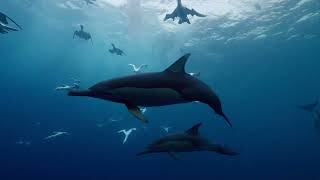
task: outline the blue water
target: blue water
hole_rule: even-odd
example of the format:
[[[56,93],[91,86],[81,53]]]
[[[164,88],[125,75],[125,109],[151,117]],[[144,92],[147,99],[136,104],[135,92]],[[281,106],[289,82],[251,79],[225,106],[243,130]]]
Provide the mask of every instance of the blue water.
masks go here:
[[[205,18],[191,18],[191,25],[178,25],[176,21],[162,22],[163,14],[172,10],[175,1],[157,0],[149,1],[137,0],[119,1],[97,0],[97,5],[87,5],[79,0],[60,0],[56,1],[36,0],[0,0],[0,12],[6,13],[23,27],[23,31],[0,34],[0,143],[0,180],[29,179],[35,180],[52,179],[149,179],[253,179],[280,179],[320,179],[320,134],[313,126],[312,114],[296,109],[297,105],[313,102],[320,94],[320,53],[320,4],[317,0],[245,1],[204,0],[199,3],[190,0],[189,4],[209,15]],[[147,72],[162,71],[187,51],[192,54],[186,68],[188,72],[201,72],[200,79],[210,85],[217,93],[221,99],[224,110],[233,124],[233,128],[228,127],[225,121],[204,104],[194,103],[148,108],[146,115],[151,121],[148,125],[143,124],[129,114],[123,105],[91,98],[77,97],[69,97],[63,92],[54,90],[58,85],[72,83],[70,78],[74,77],[80,79],[82,88],[87,88],[99,81],[133,73],[127,64],[148,64]],[[202,122],[201,134],[217,143],[226,144],[240,152],[239,156],[229,157],[209,152],[181,153],[179,161],[173,159],[165,153],[140,157],[134,156],[152,141],[166,135],[160,126],[172,126],[171,133],[183,132],[198,122]],[[93,35],[93,44],[78,39],[72,40],[73,31],[78,29],[79,24],[85,24],[85,29]],[[127,52],[128,56],[117,56],[109,53],[110,43],[115,43]],[[126,144],[122,144],[123,135],[117,133],[120,129],[137,128]],[[43,139],[55,131],[66,131],[71,133],[48,141]],[[201,3],[205,4],[216,3],[222,6],[205,6],[201,7]],[[17,141],[29,141],[30,145],[18,144]],[[254,3],[259,3],[262,9],[254,9]],[[221,8],[211,14],[208,8]],[[231,5],[230,13],[221,12]],[[110,118],[118,119],[118,122],[108,122]]]

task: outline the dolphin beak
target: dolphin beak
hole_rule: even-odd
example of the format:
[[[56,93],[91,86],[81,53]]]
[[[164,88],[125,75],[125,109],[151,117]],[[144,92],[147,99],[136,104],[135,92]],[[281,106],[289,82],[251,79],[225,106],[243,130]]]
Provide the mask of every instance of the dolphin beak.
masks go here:
[[[233,127],[227,116],[222,112],[223,113],[218,114],[222,116],[229,125],[231,127]]]

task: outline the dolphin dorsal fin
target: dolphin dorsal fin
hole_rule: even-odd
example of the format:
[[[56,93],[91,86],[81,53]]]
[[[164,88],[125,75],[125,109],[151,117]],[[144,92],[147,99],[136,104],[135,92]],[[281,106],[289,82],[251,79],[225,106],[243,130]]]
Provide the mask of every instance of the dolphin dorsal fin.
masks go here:
[[[185,55],[181,57],[169,67],[164,71],[168,72],[181,73],[185,73],[185,65],[187,61],[191,54],[189,53],[185,54]]]
[[[187,134],[195,136],[199,135],[199,128],[202,124],[203,123],[199,123],[195,125],[191,128],[186,131]]]

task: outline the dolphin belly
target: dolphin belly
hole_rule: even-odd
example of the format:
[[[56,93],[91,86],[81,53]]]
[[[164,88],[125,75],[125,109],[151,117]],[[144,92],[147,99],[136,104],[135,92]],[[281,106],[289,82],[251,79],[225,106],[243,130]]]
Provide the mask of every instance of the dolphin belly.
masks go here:
[[[131,103],[138,106],[144,106],[148,107],[153,106],[160,106],[174,104],[190,102],[182,97],[181,94],[173,89],[169,88],[145,88],[127,87],[123,87],[121,88],[114,89],[110,91],[109,91],[113,99],[121,99],[120,101]]]

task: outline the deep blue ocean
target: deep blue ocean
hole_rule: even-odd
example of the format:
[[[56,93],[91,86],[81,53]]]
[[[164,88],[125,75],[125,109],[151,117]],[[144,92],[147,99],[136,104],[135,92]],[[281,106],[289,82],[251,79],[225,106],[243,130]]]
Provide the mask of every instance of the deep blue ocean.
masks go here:
[[[73,179],[98,180],[147,179],[158,180],[231,180],[235,179],[256,180],[320,180],[320,129],[315,128],[312,113],[300,110],[296,106],[314,102],[320,95],[320,0],[182,0],[185,5],[207,15],[206,17],[190,17],[191,24],[179,24],[173,20],[163,21],[164,15],[172,12],[176,5],[174,0],[98,0],[88,5],[83,0],[0,0],[0,11],[16,21],[24,30],[0,35],[0,180],[69,180]],[[222,118],[214,113],[207,105],[200,103],[191,103],[147,108],[145,114],[151,123],[145,124],[134,118],[122,104],[85,97],[69,97],[65,91],[56,91],[55,88],[60,85],[73,83],[72,78],[80,79],[80,89],[86,89],[100,81],[133,74],[128,64],[148,64],[145,72],[161,72],[185,53],[192,53],[186,67],[186,72],[201,72],[200,79],[209,85],[220,97],[224,111],[229,117],[234,127],[229,127]],[[237,156],[225,156],[211,152],[179,153],[181,160],[175,160],[167,154],[153,154],[139,157],[135,155],[154,140],[167,135],[161,126],[171,126],[169,134],[183,132],[198,122],[204,123],[200,128],[201,134],[214,142],[228,145],[241,154]],[[84,29],[92,35],[93,42],[72,38],[74,31],[79,29],[79,25],[84,25]],[[124,51],[128,55],[120,56],[109,53],[112,42]],[[124,145],[123,136],[118,130],[136,128]],[[44,139],[56,131],[64,131],[69,133],[48,140]]]

